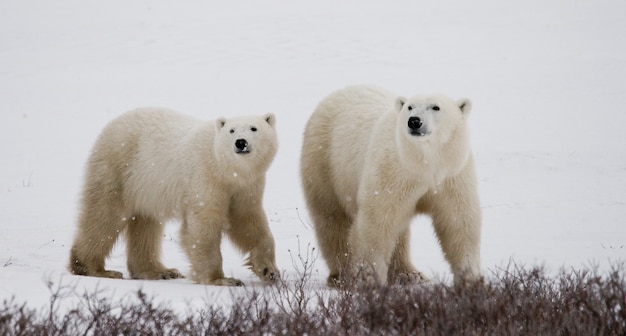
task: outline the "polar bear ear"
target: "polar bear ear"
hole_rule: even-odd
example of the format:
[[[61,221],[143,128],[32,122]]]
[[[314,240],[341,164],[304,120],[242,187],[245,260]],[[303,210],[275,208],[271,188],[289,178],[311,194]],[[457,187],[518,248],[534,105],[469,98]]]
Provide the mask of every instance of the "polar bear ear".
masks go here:
[[[396,98],[395,103],[395,108],[397,112],[401,111],[403,107],[407,100],[405,97],[401,96],[400,96]]]
[[[461,111],[464,115],[468,115],[472,108],[472,104],[470,99],[466,98],[463,98],[457,101],[457,105],[460,109]]]
[[[218,130],[222,129],[225,126],[226,122],[226,118],[222,117],[221,117],[216,120],[216,125]]]
[[[263,117],[266,122],[271,126],[274,127],[276,122],[276,118],[274,114],[272,113],[268,113],[263,116]]]

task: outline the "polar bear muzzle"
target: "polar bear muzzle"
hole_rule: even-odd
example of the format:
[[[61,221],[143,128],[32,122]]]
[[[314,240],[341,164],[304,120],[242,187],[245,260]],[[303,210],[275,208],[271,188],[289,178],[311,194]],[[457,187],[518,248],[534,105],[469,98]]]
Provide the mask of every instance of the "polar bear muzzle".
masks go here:
[[[235,153],[240,154],[246,154],[250,153],[249,145],[248,144],[247,140],[243,139],[237,139],[235,142]]]
[[[416,116],[411,116],[408,120],[407,124],[409,133],[414,136],[424,136],[428,134],[427,130],[424,129],[424,124],[420,118]]]

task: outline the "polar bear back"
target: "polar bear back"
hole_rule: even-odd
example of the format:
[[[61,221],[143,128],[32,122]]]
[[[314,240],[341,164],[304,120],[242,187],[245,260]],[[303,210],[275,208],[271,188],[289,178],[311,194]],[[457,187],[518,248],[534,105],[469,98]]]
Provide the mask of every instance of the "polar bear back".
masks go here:
[[[140,108],[127,113],[112,121],[103,131],[95,147],[89,162],[91,167],[89,171],[110,169],[102,175],[113,179],[124,188],[120,191],[125,199],[133,202],[129,207],[147,213],[160,214],[164,217],[173,217],[184,195],[179,190],[189,190],[184,186],[179,185],[186,180],[180,178],[181,173],[194,172],[190,167],[200,167],[199,156],[191,154],[197,150],[191,139],[200,135],[204,138],[203,144],[209,148],[213,148],[214,130],[213,125],[163,108]],[[188,176],[188,180],[193,180],[194,176]]]
[[[308,159],[325,161],[328,166],[332,185],[339,201],[349,214],[356,214],[356,198],[362,173],[367,158],[366,153],[369,145],[377,145],[383,147],[380,143],[370,144],[376,123],[393,109],[394,100],[397,96],[390,92],[383,89],[371,86],[351,86],[335,92],[322,101],[315,110],[308,123],[305,138],[312,142],[307,148],[318,148],[326,154],[313,155]],[[393,128],[388,133],[392,137]],[[386,141],[390,145],[394,142]]]

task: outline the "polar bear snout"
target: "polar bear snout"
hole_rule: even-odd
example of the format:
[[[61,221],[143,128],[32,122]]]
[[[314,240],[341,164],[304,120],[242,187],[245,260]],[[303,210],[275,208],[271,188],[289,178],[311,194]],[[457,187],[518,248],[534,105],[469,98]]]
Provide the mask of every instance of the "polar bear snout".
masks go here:
[[[413,130],[415,129],[419,129],[421,128],[423,124],[420,118],[418,117],[410,117],[408,121],[408,127]]]
[[[246,154],[250,152],[249,145],[246,139],[237,139],[235,142],[235,152],[238,154]]]
[[[424,123],[420,117],[414,116],[410,116],[407,124],[409,133],[414,136],[424,136],[428,134],[430,134],[429,133],[424,124]]]

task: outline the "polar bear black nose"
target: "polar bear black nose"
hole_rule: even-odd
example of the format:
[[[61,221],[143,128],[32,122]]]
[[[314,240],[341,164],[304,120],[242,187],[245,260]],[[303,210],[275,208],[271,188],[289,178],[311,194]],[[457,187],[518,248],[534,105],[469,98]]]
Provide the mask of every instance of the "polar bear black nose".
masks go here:
[[[421,128],[424,125],[419,117],[410,117],[408,121],[408,125],[409,129],[413,130],[417,130]]]
[[[250,152],[249,147],[247,140],[243,139],[237,139],[235,142],[235,152],[239,154],[246,154]]]
[[[248,145],[247,141],[244,139],[237,139],[235,142],[235,147],[239,150],[243,151],[247,149]]]

